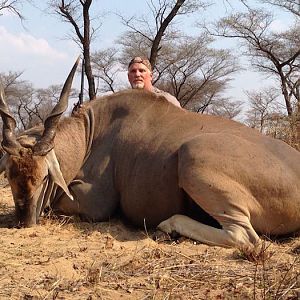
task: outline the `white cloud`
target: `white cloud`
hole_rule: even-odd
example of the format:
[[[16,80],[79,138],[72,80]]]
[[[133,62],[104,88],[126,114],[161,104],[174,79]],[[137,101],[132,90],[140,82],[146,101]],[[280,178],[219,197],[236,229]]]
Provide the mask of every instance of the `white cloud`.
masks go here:
[[[72,47],[66,43],[60,46],[65,48],[57,50],[59,45],[55,44],[56,48],[52,47],[46,39],[42,38],[37,38],[27,33],[14,33],[7,30],[6,27],[0,25],[0,72],[6,73],[10,71],[24,71],[21,80],[27,80],[33,83],[36,88],[48,87],[50,85],[63,83],[68,73],[78,54],[78,50],[74,46]]]
[[[36,55],[53,59],[65,59],[67,55],[52,48],[46,40],[40,38],[38,39],[29,34],[19,33],[21,34],[13,34],[6,30],[6,28],[0,25],[0,44],[8,49],[13,49],[14,52],[22,55],[27,54],[32,55]]]

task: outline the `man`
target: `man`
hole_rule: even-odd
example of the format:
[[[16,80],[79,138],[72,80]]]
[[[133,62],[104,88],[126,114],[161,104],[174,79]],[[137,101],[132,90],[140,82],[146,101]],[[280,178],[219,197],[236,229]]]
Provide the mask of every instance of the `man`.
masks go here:
[[[144,89],[158,94],[163,96],[170,102],[176,106],[181,107],[180,103],[179,102],[175,97],[168,93],[164,91],[162,91],[152,85],[152,78],[153,78],[151,65],[148,59],[144,59],[140,57],[134,57],[130,62],[128,66],[128,79],[133,89]]]

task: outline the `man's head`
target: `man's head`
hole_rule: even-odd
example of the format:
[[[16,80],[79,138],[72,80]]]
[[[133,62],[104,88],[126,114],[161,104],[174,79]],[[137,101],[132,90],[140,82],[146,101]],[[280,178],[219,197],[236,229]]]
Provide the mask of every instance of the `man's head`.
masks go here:
[[[139,57],[134,57],[130,62],[128,66],[128,79],[130,83],[132,88],[137,89],[135,88],[142,89],[151,90],[152,88],[152,70],[151,65],[148,59],[146,59]]]

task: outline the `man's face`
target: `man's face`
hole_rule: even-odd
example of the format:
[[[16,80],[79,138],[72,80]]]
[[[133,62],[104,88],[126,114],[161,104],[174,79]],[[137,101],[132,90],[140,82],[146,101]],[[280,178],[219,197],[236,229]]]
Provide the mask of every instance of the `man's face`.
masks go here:
[[[152,73],[144,64],[140,63],[134,63],[129,67],[128,72],[128,79],[133,89],[142,89],[151,90],[152,84]]]

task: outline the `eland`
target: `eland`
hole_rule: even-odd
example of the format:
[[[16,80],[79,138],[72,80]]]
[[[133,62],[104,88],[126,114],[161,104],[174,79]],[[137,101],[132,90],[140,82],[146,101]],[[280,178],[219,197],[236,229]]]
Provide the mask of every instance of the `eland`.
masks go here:
[[[131,224],[138,226],[156,227],[167,233],[175,231],[184,236],[212,245],[227,247],[255,246],[260,241],[259,234],[282,235],[293,233],[300,229],[300,153],[285,143],[266,136],[237,122],[214,116],[196,114],[176,107],[161,96],[140,90],[126,90],[85,103],[69,117],[61,118],[68,105],[68,99],[72,81],[78,62],[76,62],[64,85],[59,101],[42,126],[29,129],[17,137],[15,133],[16,121],[8,109],[3,90],[0,95],[0,111],[3,122],[3,148],[6,152],[0,162],[0,172],[5,171],[12,190],[17,220],[20,225],[27,227],[37,224],[40,216],[46,207],[51,207],[55,212],[67,215],[78,215],[84,220],[94,222],[107,221],[118,209]]]

